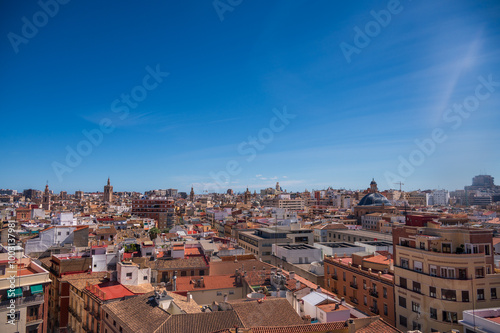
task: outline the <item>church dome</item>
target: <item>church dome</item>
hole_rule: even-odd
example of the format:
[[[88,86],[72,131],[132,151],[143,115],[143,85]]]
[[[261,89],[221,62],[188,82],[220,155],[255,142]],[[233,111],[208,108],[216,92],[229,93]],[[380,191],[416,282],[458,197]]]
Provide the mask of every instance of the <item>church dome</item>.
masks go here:
[[[369,193],[362,198],[359,203],[358,206],[380,206],[384,205],[387,206],[391,206],[391,204],[387,198],[381,194],[379,193]]]

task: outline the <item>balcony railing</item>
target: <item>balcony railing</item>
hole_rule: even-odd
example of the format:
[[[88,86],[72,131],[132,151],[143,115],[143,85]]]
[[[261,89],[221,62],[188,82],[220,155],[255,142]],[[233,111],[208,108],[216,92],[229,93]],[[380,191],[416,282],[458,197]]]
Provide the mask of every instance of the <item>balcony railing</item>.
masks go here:
[[[374,297],[378,298],[379,294],[377,290],[371,289],[370,288],[369,294]]]
[[[370,307],[370,311],[373,313],[378,315],[379,313],[379,309],[376,307],[372,307],[374,306]]]
[[[42,294],[38,294],[36,295],[17,298],[15,299],[15,303],[16,307],[21,306],[30,305],[36,303],[40,304],[44,302],[44,295]],[[10,300],[6,300],[1,302],[0,303],[0,309],[4,308],[10,305],[11,304]]]
[[[69,307],[68,309],[69,313],[71,313],[74,318],[79,322],[82,322],[82,319],[81,318],[73,308]]]
[[[354,282],[351,282],[350,285],[352,288],[357,289],[358,289],[358,284]]]
[[[350,297],[350,301],[355,304],[358,304],[359,303],[357,298],[354,297]]]

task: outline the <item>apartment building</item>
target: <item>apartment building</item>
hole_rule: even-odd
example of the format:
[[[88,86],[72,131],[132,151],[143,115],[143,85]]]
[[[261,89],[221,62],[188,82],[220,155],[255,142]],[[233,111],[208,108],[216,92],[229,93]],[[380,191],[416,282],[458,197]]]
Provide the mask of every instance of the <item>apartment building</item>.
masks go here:
[[[175,207],[173,199],[163,198],[152,198],[150,199],[136,199],[132,200],[132,214],[141,217],[150,218],[155,219],[158,223],[158,228],[161,230],[168,229],[174,225],[175,219]]]
[[[327,242],[346,242],[350,243],[370,241],[380,241],[380,240],[392,242],[392,235],[378,232],[374,231],[360,230],[329,230],[328,233]]]
[[[0,332],[7,333],[21,332],[36,333],[47,333],[48,297],[48,292],[50,283],[49,272],[38,265],[28,257],[21,257],[14,260],[9,260],[9,253],[0,253],[0,317],[3,319],[0,323]],[[13,281],[9,278],[15,273],[15,278]],[[11,289],[11,282],[14,282],[15,287]]]
[[[238,244],[248,252],[252,253],[267,263],[271,263],[272,249],[272,244],[313,244],[314,237],[311,229],[302,229],[297,225],[290,227],[260,228],[254,230],[244,231],[239,231],[238,236]]]
[[[431,221],[424,226],[407,226],[397,227],[393,229],[394,263],[394,273],[396,277],[395,296],[396,304],[396,325],[401,330],[416,329],[426,332],[442,332],[454,329],[461,331],[462,327],[459,323],[464,310],[498,307],[500,302],[497,295],[500,291],[500,274],[495,274],[492,238],[492,230],[484,229],[472,229],[454,226],[446,227],[437,222]]]
[[[346,302],[354,306],[359,310],[363,312],[374,316],[378,315],[393,326],[395,322],[394,295],[394,275],[389,271],[393,260],[381,255],[375,255],[365,252],[358,252],[348,257],[332,256],[326,256],[324,259],[325,273],[325,288],[331,292],[345,298]]]

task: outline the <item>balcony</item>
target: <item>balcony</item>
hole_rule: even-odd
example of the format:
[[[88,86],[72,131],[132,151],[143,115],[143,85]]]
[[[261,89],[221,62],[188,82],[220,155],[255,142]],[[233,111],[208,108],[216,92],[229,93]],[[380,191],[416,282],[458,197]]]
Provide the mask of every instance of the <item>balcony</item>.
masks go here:
[[[372,307],[374,306],[370,307],[370,311],[375,314],[378,315],[379,313],[379,309],[376,307]]]
[[[332,274],[332,279],[334,280],[338,280],[338,275],[334,274],[333,276]]]
[[[359,304],[358,299],[354,297],[350,297],[350,301],[355,304]]]
[[[15,303],[16,307],[23,306],[39,304],[42,304],[44,301],[44,295],[42,294],[38,294],[32,296],[20,297],[15,299]],[[9,299],[4,301],[0,302],[0,309],[2,309],[10,305],[11,304]]]
[[[369,293],[372,297],[378,298],[379,294],[377,290],[371,289],[370,288]]]
[[[68,310],[71,315],[79,322],[82,322],[82,319],[81,318],[76,312],[73,308],[69,307]]]
[[[351,282],[350,284],[350,288],[351,287],[355,289],[358,289],[358,284],[355,282]]]

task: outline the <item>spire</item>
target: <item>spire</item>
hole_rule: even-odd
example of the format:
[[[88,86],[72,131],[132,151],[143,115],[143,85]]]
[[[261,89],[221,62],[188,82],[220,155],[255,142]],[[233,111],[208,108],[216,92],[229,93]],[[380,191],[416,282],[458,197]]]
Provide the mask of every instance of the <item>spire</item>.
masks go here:
[[[108,177],[107,184],[109,187],[110,183],[110,177]]]

